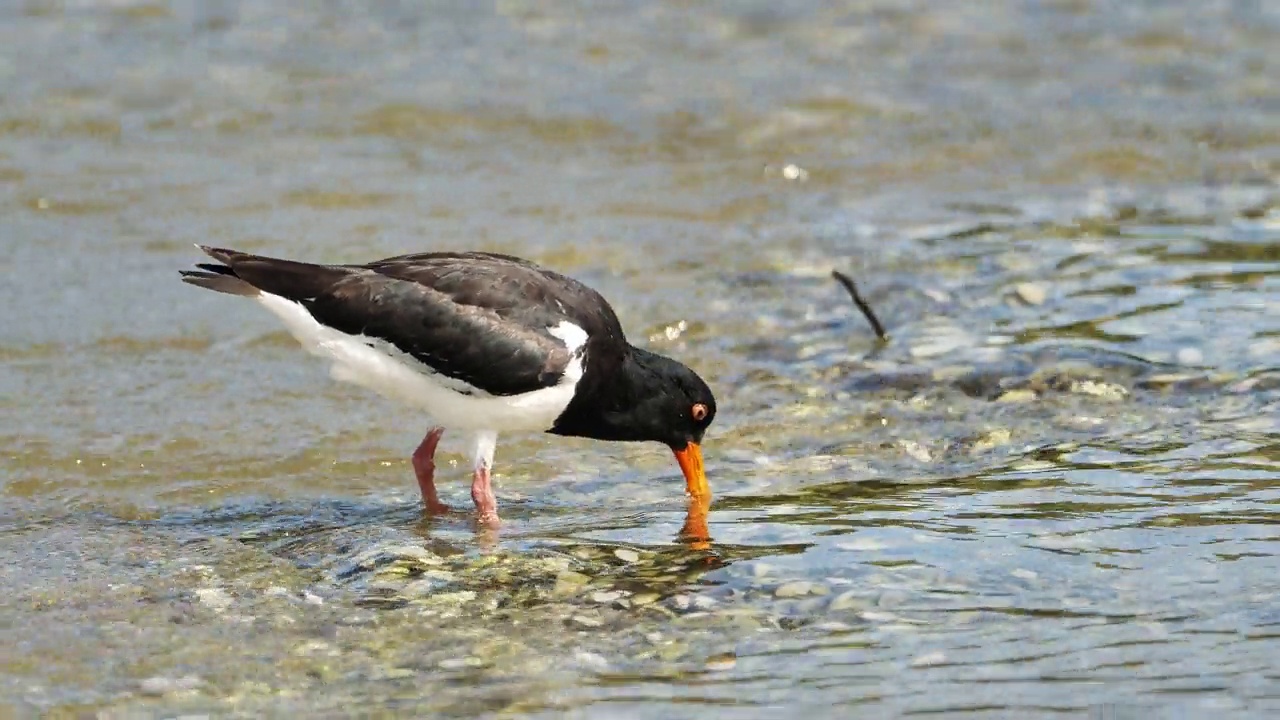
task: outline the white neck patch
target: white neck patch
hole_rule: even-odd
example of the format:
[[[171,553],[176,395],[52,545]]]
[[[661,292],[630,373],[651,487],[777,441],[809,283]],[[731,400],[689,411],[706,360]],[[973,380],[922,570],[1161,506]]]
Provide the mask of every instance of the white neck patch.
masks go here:
[[[548,328],[549,333],[564,342],[566,348],[572,356],[579,353],[588,340],[588,335],[581,327],[567,320],[562,320],[559,324]]]

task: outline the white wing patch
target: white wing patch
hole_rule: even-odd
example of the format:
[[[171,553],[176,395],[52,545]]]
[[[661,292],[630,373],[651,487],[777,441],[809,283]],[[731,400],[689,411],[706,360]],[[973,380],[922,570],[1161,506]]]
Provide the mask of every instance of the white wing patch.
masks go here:
[[[587,333],[579,326],[567,320],[562,320],[558,325],[547,328],[548,332],[562,341],[570,354],[580,356],[588,339]]]
[[[495,396],[460,380],[443,376],[386,341],[361,335],[350,335],[318,323],[301,304],[273,294],[261,292],[256,299],[283,321],[284,325],[309,353],[332,361],[331,376],[336,380],[359,385],[395,401],[415,406],[427,412],[442,426],[473,431],[541,431],[549,429],[571,401],[583,373],[584,351],[588,336],[582,328],[566,320],[547,330],[563,342],[572,357],[559,382],[554,386],[519,395]]]

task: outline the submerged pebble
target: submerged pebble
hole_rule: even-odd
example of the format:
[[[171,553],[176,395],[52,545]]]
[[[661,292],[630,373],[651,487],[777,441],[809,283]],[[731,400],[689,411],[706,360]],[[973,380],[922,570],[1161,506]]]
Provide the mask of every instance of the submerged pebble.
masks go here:
[[[477,596],[476,591],[470,590],[461,590],[452,592],[438,593],[429,597],[433,604],[443,606],[458,606],[465,605],[475,600]]]
[[[220,588],[213,587],[196,589],[195,593],[200,603],[216,611],[222,611],[230,607],[234,602],[234,598],[226,591]]]
[[[775,573],[776,569],[774,566],[764,562],[758,561],[752,564],[751,569],[753,578],[758,579],[766,578]]]
[[[432,595],[448,585],[448,582],[435,578],[423,578],[410,582],[399,591],[404,595],[408,597],[420,597]]]
[[[716,606],[718,603],[716,599],[707,595],[700,594],[692,597],[691,606],[699,610],[708,610]]]
[[[581,573],[570,571],[564,571],[557,575],[553,593],[558,596],[570,595],[578,592],[582,588],[590,583],[591,578]]]
[[[907,455],[922,463],[929,463],[933,461],[933,456],[929,449],[918,442],[911,440],[900,440],[899,445]]]
[[[601,627],[604,623],[600,618],[581,614],[571,616],[570,620],[571,624],[581,629],[592,629]]]
[[[781,585],[776,588],[774,592],[775,597],[782,598],[789,598],[802,597],[809,594],[814,587],[814,583],[807,581],[792,581]]]
[[[1203,351],[1195,347],[1181,347],[1176,353],[1176,360],[1179,364],[1186,365],[1201,365],[1205,359]]]
[[[881,593],[876,602],[877,606],[883,608],[890,608],[899,606],[905,603],[910,598],[906,592],[898,590],[888,590]]]
[[[632,604],[636,606],[642,606],[649,605],[660,599],[660,594],[653,592],[642,592],[633,596],[631,599]]]
[[[1012,434],[1010,430],[1006,428],[998,428],[989,431],[976,440],[973,444],[970,450],[970,454],[979,454],[1010,443],[1012,438]]]
[[[591,594],[590,599],[593,603],[604,604],[612,603],[622,598],[626,595],[625,591],[614,590],[606,591],[597,591]]]
[[[1019,388],[1006,391],[997,398],[997,402],[1006,403],[1025,403],[1035,401],[1038,396],[1034,390],[1023,388]]]
[[[1014,291],[1016,296],[1025,304],[1035,306],[1043,304],[1046,300],[1048,295],[1048,287],[1041,283],[1031,282],[1024,282],[1015,286]]]
[[[704,668],[708,671],[713,672],[721,672],[733,669],[736,665],[736,654],[729,652],[709,656],[704,664]]]
[[[199,677],[192,675],[188,675],[181,677],[156,676],[145,679],[139,682],[139,691],[146,695],[158,696],[194,690],[202,686],[202,681]]]
[[[860,617],[868,622],[879,623],[891,623],[898,622],[900,619],[896,614],[888,612],[875,610],[867,610],[859,613]]]
[[[839,594],[832,598],[827,607],[828,610],[834,612],[866,608],[871,602],[858,590],[850,590]]]
[[[307,656],[336,654],[336,652],[329,643],[322,640],[313,639],[300,643],[293,648],[292,655],[303,657]]]
[[[419,546],[407,545],[398,545],[396,546],[386,547],[381,550],[383,554],[397,558],[406,558],[429,564],[437,564],[441,562],[438,557],[425,548]]]
[[[940,651],[935,651],[912,658],[911,666],[916,668],[936,666],[944,663],[948,660],[945,653]]]
[[[610,666],[608,659],[604,656],[598,653],[583,651],[579,651],[574,654],[574,658],[580,666],[587,668],[595,672],[603,672],[608,670]]]
[[[1091,380],[1074,381],[1070,387],[1070,391],[1074,393],[1092,396],[1111,401],[1118,401],[1127,397],[1129,393],[1127,389],[1117,384]]]

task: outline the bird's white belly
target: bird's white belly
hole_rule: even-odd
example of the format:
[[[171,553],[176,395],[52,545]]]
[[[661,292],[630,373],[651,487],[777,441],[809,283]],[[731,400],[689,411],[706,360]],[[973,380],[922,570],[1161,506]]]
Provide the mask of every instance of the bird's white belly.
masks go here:
[[[362,386],[394,401],[411,405],[426,411],[438,424],[450,428],[478,431],[544,431],[549,429],[572,400],[577,382],[582,376],[581,359],[575,359],[557,385],[518,395],[493,396],[457,380],[440,375],[427,366],[381,339],[346,334],[317,322],[301,304],[263,291],[256,298],[282,320],[289,331],[310,353],[332,361],[331,374],[334,379]]]

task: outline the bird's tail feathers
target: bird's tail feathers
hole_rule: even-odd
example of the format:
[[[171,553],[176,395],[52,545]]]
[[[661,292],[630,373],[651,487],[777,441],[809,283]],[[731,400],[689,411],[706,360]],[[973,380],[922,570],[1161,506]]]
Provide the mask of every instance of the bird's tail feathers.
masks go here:
[[[261,256],[229,249],[198,245],[199,249],[224,264],[198,263],[199,271],[180,271],[184,282],[223,293],[253,297],[264,291],[295,300],[315,297],[351,271],[343,268]]]

